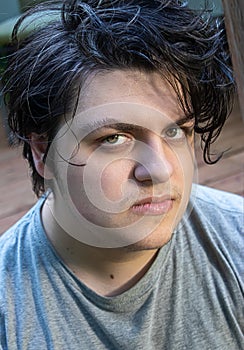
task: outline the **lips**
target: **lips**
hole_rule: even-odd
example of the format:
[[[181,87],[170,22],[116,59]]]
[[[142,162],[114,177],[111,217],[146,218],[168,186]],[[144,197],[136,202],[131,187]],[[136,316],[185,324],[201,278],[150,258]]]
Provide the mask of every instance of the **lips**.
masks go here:
[[[172,208],[175,199],[171,196],[169,195],[165,195],[167,196],[155,197],[151,197],[143,199],[135,203],[131,208],[132,212],[139,215],[164,215],[169,212]]]

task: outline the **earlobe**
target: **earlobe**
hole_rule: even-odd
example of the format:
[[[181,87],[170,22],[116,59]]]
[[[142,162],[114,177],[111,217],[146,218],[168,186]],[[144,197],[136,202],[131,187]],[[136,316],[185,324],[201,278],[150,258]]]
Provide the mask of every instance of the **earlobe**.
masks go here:
[[[45,165],[44,158],[48,145],[48,139],[46,134],[38,134],[34,132],[30,134],[29,139],[29,143],[31,148],[33,160],[35,165],[35,167],[39,175],[48,180],[53,178],[53,174],[49,168]]]

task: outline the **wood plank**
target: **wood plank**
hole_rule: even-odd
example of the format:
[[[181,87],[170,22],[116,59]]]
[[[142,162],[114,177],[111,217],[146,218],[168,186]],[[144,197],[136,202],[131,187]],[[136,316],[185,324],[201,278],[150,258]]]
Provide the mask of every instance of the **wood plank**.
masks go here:
[[[236,174],[241,173],[244,171],[244,149],[242,152],[228,158],[224,158],[220,160],[217,164],[213,165],[205,165],[199,168],[198,169],[198,179],[199,183],[208,185],[209,184],[213,183],[223,178],[223,174],[227,178]]]
[[[232,157],[237,154],[242,154],[244,147],[244,124],[241,117],[239,104],[240,103],[236,102],[233,110],[225,125],[222,130],[221,134],[215,143],[211,147],[212,151],[218,154],[224,151],[226,151],[223,156],[224,159]],[[196,156],[198,167],[198,169],[205,167],[211,172],[213,172],[216,165],[210,166],[206,165],[203,159],[202,155],[202,151],[200,147],[200,136],[196,134],[195,146]],[[219,161],[222,162],[222,160]]]
[[[243,172],[231,176],[220,179],[218,181],[212,182],[208,184],[209,187],[218,188],[218,189],[230,192],[244,196],[244,181],[243,183],[244,172]]]
[[[26,212],[36,201],[36,199],[33,192],[32,193],[30,178],[28,174],[28,167],[26,162],[22,158],[20,149],[4,148],[0,150],[0,189],[1,193],[0,200],[0,232],[1,230],[1,224],[5,222],[4,227],[6,226],[6,222],[11,222],[12,224],[20,212]],[[8,216],[10,218],[9,221],[7,220]],[[6,219],[5,221],[1,220]]]
[[[244,0],[223,0],[223,5],[225,16],[225,22],[228,40],[231,53],[232,59],[235,75],[235,79],[237,83],[239,99],[240,103],[242,117],[244,121],[244,117],[244,62],[244,52],[243,48],[244,30]]]
[[[24,216],[24,214],[29,210],[22,210],[15,214],[5,217],[1,219],[0,220],[0,235],[4,233],[9,228],[14,224],[22,217]]]

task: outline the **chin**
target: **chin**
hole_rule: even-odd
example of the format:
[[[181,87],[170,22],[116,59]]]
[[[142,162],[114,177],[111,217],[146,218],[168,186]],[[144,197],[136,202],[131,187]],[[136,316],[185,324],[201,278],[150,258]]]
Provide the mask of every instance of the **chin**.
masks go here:
[[[124,247],[127,251],[134,251],[153,250],[157,250],[161,248],[169,242],[173,236],[173,232],[171,231],[162,233],[162,229],[160,233],[156,232],[152,233],[147,237],[142,240],[135,243],[131,245]]]

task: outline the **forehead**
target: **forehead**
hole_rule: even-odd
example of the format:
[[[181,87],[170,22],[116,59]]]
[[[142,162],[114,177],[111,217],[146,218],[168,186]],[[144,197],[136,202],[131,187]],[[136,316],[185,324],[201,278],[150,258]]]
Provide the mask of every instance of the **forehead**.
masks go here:
[[[156,110],[174,121],[182,117],[182,111],[179,105],[179,102],[175,92],[172,87],[160,74],[155,72],[149,73],[131,70],[117,70],[109,72],[100,72],[90,78],[84,85],[80,95],[77,113],[80,113],[95,107],[108,104],[125,103],[138,104],[148,109],[152,108],[152,109]]]

